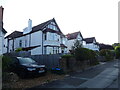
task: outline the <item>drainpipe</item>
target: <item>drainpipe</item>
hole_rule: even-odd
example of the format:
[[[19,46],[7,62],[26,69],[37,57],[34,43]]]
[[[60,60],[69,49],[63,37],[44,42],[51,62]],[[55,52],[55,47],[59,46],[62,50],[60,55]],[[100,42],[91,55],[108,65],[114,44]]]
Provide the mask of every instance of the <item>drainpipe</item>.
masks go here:
[[[42,33],[42,56],[43,54],[43,31]]]
[[[9,37],[7,40],[7,53],[9,53]]]
[[[14,52],[14,37],[13,39],[13,46],[12,47]]]
[[[29,36],[29,48],[31,45],[31,33]]]

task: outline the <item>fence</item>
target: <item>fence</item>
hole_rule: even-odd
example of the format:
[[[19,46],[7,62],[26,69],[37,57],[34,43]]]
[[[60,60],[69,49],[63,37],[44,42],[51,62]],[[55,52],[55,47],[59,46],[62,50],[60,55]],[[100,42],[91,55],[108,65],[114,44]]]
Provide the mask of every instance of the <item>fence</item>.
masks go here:
[[[26,57],[32,58],[33,59],[39,63],[39,64],[43,64],[46,65],[46,66],[48,69],[56,67],[59,67],[60,61],[59,62],[61,55],[64,55],[62,54],[58,54],[44,55],[31,55],[30,52],[27,52],[23,51],[21,52],[14,52],[8,53],[5,55],[13,56]]]

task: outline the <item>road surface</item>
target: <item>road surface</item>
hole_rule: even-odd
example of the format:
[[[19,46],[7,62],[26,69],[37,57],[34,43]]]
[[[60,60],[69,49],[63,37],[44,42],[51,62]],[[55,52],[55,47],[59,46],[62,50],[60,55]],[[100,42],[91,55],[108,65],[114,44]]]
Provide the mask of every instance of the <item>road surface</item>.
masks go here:
[[[37,89],[44,88],[51,88],[55,90],[57,90],[61,88],[74,88],[72,89],[77,88],[86,88],[85,90],[87,90],[87,88],[114,88],[115,89],[111,89],[113,90],[116,89],[114,90],[118,90],[118,86],[120,86],[120,83],[119,85],[118,80],[120,77],[118,77],[119,67],[118,62],[120,62],[120,60],[116,60],[108,62],[103,62],[98,65],[88,69],[83,72],[78,71],[76,72],[71,73],[66,77],[62,80],[59,80],[53,81],[49,83],[47,83],[43,85],[36,86],[32,88],[27,89],[29,90],[29,89],[31,90],[35,88]]]

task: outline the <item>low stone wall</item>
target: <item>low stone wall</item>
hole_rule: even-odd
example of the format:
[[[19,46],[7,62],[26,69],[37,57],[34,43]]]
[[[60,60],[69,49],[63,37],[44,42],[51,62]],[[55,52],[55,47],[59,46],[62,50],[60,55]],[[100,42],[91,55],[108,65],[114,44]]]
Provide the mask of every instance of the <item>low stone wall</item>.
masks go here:
[[[60,68],[61,68],[66,72],[74,71],[75,69],[76,64],[76,60],[73,58],[67,59],[63,58],[61,59],[60,60]]]
[[[102,62],[106,61],[105,57],[103,56],[98,56],[97,59]]]
[[[63,58],[61,59],[60,60],[60,69],[61,67],[64,71],[64,72],[68,73],[67,72],[77,71],[79,70],[83,70],[88,67],[89,67],[89,64],[87,60],[82,62],[77,60],[74,58],[67,59]]]

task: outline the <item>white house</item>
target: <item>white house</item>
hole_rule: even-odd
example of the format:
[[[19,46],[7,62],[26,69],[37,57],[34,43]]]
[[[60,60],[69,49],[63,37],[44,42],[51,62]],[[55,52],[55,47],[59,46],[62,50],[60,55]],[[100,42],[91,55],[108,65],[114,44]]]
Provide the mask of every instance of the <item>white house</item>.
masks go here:
[[[1,27],[0,29],[0,55],[4,53],[4,37],[7,32],[6,32],[4,28],[3,27],[1,31]]]
[[[77,40],[80,41],[81,45],[83,42],[83,37],[80,31],[72,33],[66,35],[67,39],[68,39],[67,44],[67,51],[69,52],[72,48],[73,45],[74,47],[74,44]]]
[[[95,51],[99,51],[99,46],[97,42],[96,41],[95,37],[92,37],[88,38],[84,38],[84,40],[83,44],[84,48],[87,48]]]
[[[6,37],[7,43],[7,52],[15,51],[18,48],[22,48],[23,50],[27,50],[31,52],[31,55],[49,54],[66,53],[67,51],[67,46],[65,46],[66,44],[66,38],[62,32],[61,31],[56,22],[54,18],[52,19],[47,21],[36,26],[32,27],[32,20],[29,19],[28,23],[28,27],[25,28],[23,32],[16,31],[12,33]]]
[[[1,5],[0,10],[0,55],[3,54],[4,50],[4,37],[7,32],[3,27],[3,11],[4,9]]]

